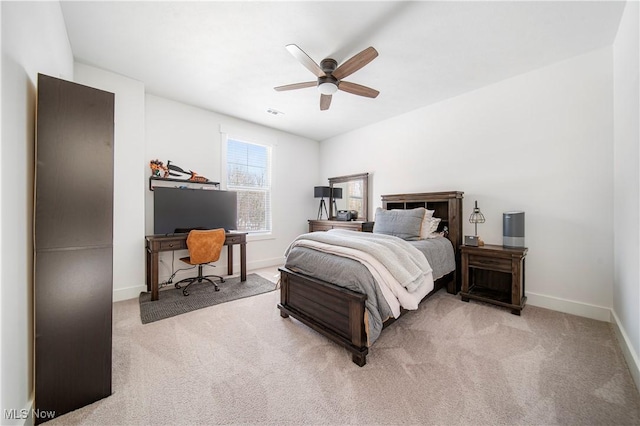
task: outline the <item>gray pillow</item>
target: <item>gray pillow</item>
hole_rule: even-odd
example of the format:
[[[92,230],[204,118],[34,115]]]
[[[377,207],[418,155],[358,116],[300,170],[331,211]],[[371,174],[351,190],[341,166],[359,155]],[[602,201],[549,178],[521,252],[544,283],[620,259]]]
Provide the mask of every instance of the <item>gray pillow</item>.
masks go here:
[[[407,240],[416,240],[420,239],[421,226],[426,209],[421,207],[408,210],[385,210],[381,208],[376,209],[373,231],[375,233],[391,235]]]

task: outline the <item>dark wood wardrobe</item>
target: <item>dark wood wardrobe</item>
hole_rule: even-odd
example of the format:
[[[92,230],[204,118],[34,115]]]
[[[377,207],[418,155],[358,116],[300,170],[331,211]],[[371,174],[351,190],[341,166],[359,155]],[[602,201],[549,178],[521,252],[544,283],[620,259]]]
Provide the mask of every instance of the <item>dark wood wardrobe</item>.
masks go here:
[[[34,222],[34,277],[35,353],[34,368],[36,413],[55,411],[56,417],[110,395],[112,374],[112,287],[114,104],[114,94],[60,79],[38,74]],[[36,424],[49,420],[35,417]]]

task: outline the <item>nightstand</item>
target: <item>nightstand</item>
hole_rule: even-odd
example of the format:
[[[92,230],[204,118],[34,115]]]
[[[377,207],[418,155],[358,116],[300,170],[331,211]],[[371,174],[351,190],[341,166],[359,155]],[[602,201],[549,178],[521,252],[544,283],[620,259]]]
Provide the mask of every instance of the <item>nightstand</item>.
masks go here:
[[[374,222],[362,221],[348,221],[326,220],[308,220],[309,226],[309,232],[324,231],[332,229],[346,229],[363,232],[372,232],[373,228]]]
[[[463,245],[460,247],[461,255],[462,287],[461,296],[462,301],[467,302],[471,299],[506,307],[511,309],[512,314],[519,315],[526,302],[525,289],[525,258],[528,248],[512,248],[495,245],[487,245],[476,247]]]

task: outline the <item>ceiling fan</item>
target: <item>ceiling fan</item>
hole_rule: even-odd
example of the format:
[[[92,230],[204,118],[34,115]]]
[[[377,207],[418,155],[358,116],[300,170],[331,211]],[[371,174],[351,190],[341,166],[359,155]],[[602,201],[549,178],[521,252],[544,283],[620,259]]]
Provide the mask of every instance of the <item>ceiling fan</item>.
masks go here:
[[[294,44],[290,44],[285,47],[299,62],[313,73],[317,77],[317,81],[313,81],[298,83],[275,87],[275,91],[285,91],[317,86],[321,94],[320,101],[320,110],[325,110],[329,109],[333,94],[338,90],[365,97],[374,98],[378,96],[379,91],[371,88],[354,83],[341,80],[354,73],[366,65],[378,56],[378,52],[372,47],[367,48],[352,57],[338,67],[337,63],[334,59],[328,58],[322,60],[319,65],[308,56],[304,51]]]

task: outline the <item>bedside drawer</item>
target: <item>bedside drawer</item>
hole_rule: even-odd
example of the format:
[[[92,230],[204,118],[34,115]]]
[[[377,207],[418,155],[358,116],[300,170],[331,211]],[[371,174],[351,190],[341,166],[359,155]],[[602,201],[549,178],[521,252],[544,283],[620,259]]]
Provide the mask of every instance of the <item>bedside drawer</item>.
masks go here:
[[[160,242],[159,246],[159,250],[161,251],[170,250],[174,250],[187,249],[186,240],[177,240],[173,241],[164,241]]]
[[[503,272],[511,273],[512,269],[511,258],[490,257],[481,255],[469,254],[468,259],[469,263],[469,267],[473,267],[477,268],[493,270]]]

